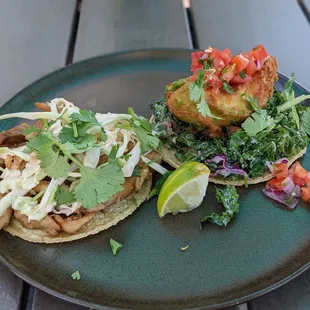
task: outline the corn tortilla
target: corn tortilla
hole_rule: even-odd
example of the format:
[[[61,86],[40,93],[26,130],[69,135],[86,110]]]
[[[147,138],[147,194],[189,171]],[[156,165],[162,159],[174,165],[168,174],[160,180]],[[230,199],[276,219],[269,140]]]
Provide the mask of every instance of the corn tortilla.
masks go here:
[[[162,150],[163,160],[164,161],[172,166],[172,167],[177,168],[182,165],[182,162],[178,160],[175,156],[176,151],[174,148],[166,147],[168,146],[163,146]],[[236,180],[230,180],[220,176],[212,177],[210,176],[208,181],[217,184],[228,185],[241,186],[245,185],[244,179]],[[272,178],[272,174],[270,172],[266,172],[263,176],[259,177],[255,177],[248,180],[248,184],[256,184],[270,180]],[[305,148],[295,155],[290,158],[288,158],[289,162],[288,164],[289,166],[295,161],[306,153],[307,148]]]
[[[62,232],[56,237],[51,236],[41,229],[26,229],[13,215],[8,226],[4,230],[15,236],[19,237],[27,241],[37,243],[56,243],[67,242],[84,238],[91,235],[96,234],[113,226],[133,213],[147,198],[151,190],[152,180],[150,179],[144,183],[142,187],[138,192],[134,192],[125,199],[108,207],[101,211],[96,212],[92,219],[84,225],[81,228],[78,232],[72,235]]]

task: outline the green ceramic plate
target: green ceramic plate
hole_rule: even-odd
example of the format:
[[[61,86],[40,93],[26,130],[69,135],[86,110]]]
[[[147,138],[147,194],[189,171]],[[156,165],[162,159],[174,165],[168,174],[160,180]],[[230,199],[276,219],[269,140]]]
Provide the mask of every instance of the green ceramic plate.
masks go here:
[[[50,245],[32,244],[11,236],[5,232],[0,233],[0,253],[2,261],[13,271],[28,282],[52,294],[70,301],[96,308],[164,309],[189,308],[202,309],[219,308],[243,302],[272,290],[293,278],[309,267],[310,239],[310,215],[306,208],[299,206],[293,211],[288,211],[264,197],[261,192],[263,185],[252,186],[248,189],[240,189],[240,212],[233,222],[226,228],[207,225],[200,231],[200,220],[203,215],[219,208],[214,198],[215,186],[209,185],[206,199],[201,207],[189,213],[158,219],[155,198],[144,204],[136,213],[114,227],[97,235],[68,244]],[[1,108],[1,113],[33,110],[32,102],[62,96],[82,107],[101,112],[125,112],[130,105],[138,112],[146,116],[150,115],[149,103],[160,98],[167,83],[189,74],[190,51],[170,50],[159,50],[125,53],[95,58],[81,62],[55,72],[36,82],[19,93]],[[109,238],[114,238],[123,244],[125,248],[114,258],[109,245]],[[303,160],[304,167],[310,170],[310,155],[308,151]],[[70,276],[76,270],[80,271],[81,281],[73,281]],[[1,130],[15,125],[14,121],[0,122]],[[296,92],[300,94],[307,91],[296,84]],[[181,252],[180,246],[189,245],[188,251]],[[280,75],[279,87],[287,79]]]

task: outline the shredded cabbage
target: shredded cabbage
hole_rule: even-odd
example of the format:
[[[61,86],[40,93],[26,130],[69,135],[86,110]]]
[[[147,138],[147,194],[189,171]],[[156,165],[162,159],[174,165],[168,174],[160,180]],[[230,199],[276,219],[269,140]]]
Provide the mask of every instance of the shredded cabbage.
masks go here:
[[[61,120],[57,120],[55,123],[50,126],[49,130],[53,135],[53,136],[57,138],[58,137],[60,132],[62,129],[62,125]]]
[[[129,159],[127,161],[124,159],[120,159],[120,160],[123,164],[122,170],[124,175],[124,177],[131,177],[134,169],[137,164],[139,163],[141,151],[140,144],[139,140],[134,147],[129,153],[128,155],[130,155]]]
[[[18,210],[21,213],[28,216],[28,221],[33,220],[41,221],[47,214],[46,212],[42,212],[38,211],[38,204],[37,200],[34,200],[30,197],[19,197],[13,202],[12,207],[14,210]]]
[[[0,120],[2,120],[12,118],[20,118],[32,120],[41,119],[55,120],[59,118],[61,116],[59,113],[49,112],[16,112],[18,113],[14,113],[2,115],[0,116]]]
[[[65,204],[55,207],[52,208],[52,211],[56,214],[66,214],[64,215],[68,216],[72,214],[80,207],[81,207],[81,203],[79,202],[73,202],[73,203],[69,205]]]
[[[127,114],[120,114],[108,113],[106,114],[96,113],[95,118],[96,116],[97,121],[102,125],[100,126],[105,126],[110,123],[120,120],[129,120],[133,117],[131,115]]]
[[[8,147],[0,147],[0,157],[1,159],[5,159],[8,155],[15,156],[17,156],[21,158],[26,161],[30,161],[32,158],[30,154],[27,154],[23,152],[26,146],[21,146],[21,147],[9,149]]]
[[[98,147],[94,148],[93,148],[85,152],[85,154],[84,158],[83,163],[86,167],[95,168],[97,167],[99,161],[100,155],[100,148]]]
[[[165,175],[168,171],[168,170],[164,168],[164,167],[157,163],[155,162],[151,163],[150,164],[151,160],[144,156],[141,156],[141,158],[144,162],[148,164],[149,163],[150,163],[149,166],[156,171],[163,175]]]
[[[46,175],[43,171],[41,168],[40,171],[36,173],[32,176],[28,178],[22,179],[27,181],[25,182],[21,182],[20,186],[18,186],[10,192],[0,200],[0,216],[4,213],[6,209],[10,207],[15,200],[19,197],[24,196],[32,189],[37,185],[39,184],[39,181],[46,177]]]
[[[127,130],[121,129],[120,132],[121,132],[123,136],[123,140],[122,144],[119,148],[116,155],[116,158],[123,156],[127,149],[128,144],[131,138],[132,132]]]

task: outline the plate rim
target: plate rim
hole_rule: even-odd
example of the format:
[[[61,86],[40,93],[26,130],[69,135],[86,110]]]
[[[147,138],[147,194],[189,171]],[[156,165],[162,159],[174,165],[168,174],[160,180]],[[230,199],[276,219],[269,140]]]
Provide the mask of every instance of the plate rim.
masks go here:
[[[71,69],[73,67],[77,67],[88,63],[97,59],[101,59],[102,60],[106,58],[125,56],[136,56],[142,53],[149,57],[157,53],[165,53],[165,57],[168,52],[185,53],[189,53],[195,50],[194,49],[180,48],[154,48],[152,49],[144,49],[123,51],[101,55],[85,59],[79,61],[60,68],[49,73],[37,79],[33,82],[22,89],[3,104],[0,108],[1,109],[8,107],[11,103],[13,101],[17,99],[35,86],[54,76]],[[125,309],[120,307],[105,306],[61,293],[33,279],[25,274],[7,260],[0,254],[0,262],[21,279],[39,289],[51,295],[75,304],[96,309],[104,309],[108,310]],[[183,309],[199,310],[216,309],[221,309],[225,307],[229,307],[250,301],[273,291],[279,288],[297,277],[310,268],[310,260],[308,263],[289,275],[275,283],[242,297],[240,297],[227,301],[208,306],[204,306],[184,308]],[[305,92],[310,93],[307,89],[298,82],[294,83]],[[279,75],[287,79],[288,77],[284,74],[278,72]]]

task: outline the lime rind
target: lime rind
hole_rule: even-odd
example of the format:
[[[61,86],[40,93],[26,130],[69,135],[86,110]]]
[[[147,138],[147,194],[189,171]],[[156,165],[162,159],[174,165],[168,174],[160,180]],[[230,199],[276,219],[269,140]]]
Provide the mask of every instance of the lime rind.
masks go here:
[[[187,212],[196,208],[201,204],[206,192],[210,170],[203,164],[195,162],[186,163],[171,174],[164,184],[159,195],[157,207],[159,216],[162,217],[168,213],[176,214],[180,212]]]

